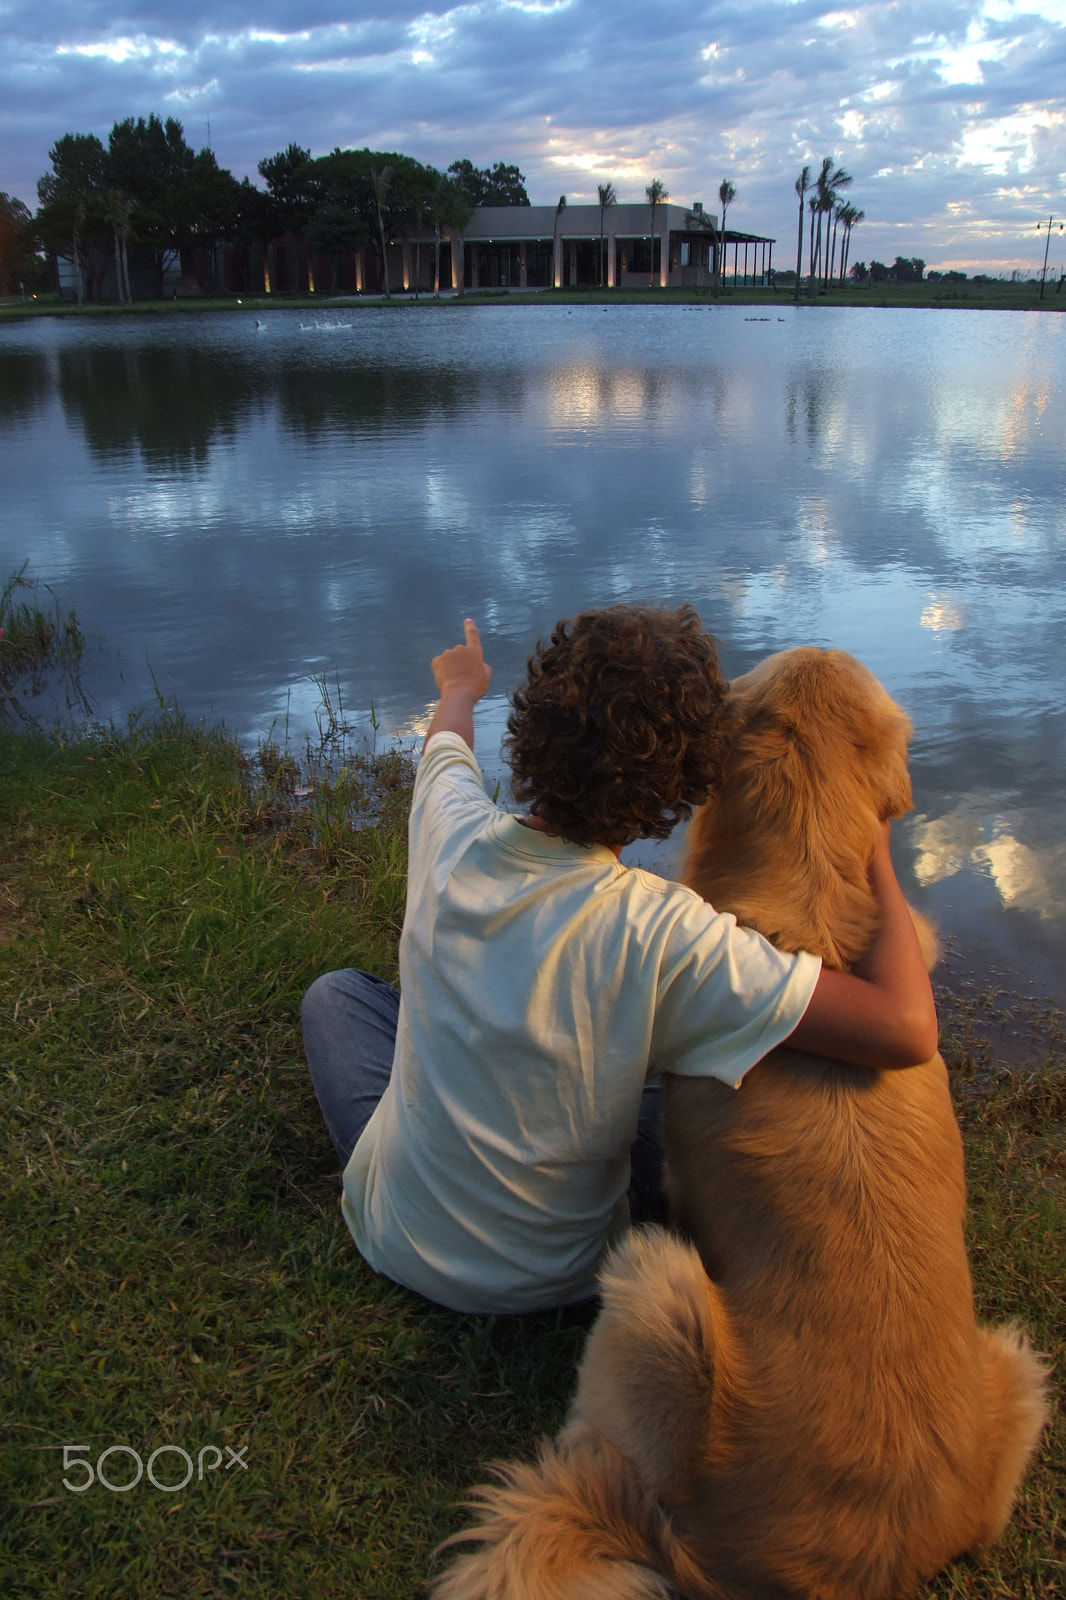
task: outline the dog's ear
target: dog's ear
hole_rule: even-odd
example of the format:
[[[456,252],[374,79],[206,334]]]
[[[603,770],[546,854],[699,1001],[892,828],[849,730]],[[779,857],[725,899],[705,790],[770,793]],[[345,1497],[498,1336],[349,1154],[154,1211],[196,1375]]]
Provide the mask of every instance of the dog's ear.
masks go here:
[[[881,821],[902,817],[914,807],[908,764],[908,749],[913,727],[905,712],[889,697],[880,684],[873,680],[875,692],[865,704],[865,726],[860,738],[859,751],[869,784],[872,802]]]
[[[770,658],[730,685],[728,703],[731,734],[730,754],[721,790],[694,820],[690,833],[683,880],[721,909],[734,911],[740,922],[756,927],[781,948],[814,950],[831,966],[849,966],[868,945],[877,915],[867,875],[883,819],[904,814],[912,805],[906,755],[911,723],[870,672],[846,652],[799,647]]]

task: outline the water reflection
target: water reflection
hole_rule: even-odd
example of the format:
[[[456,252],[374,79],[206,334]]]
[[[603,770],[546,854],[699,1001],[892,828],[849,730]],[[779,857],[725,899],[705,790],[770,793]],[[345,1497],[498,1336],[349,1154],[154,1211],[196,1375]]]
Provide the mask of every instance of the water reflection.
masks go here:
[[[312,671],[330,671],[348,708],[374,707],[388,728],[417,728],[433,690],[426,663],[470,612],[479,617],[501,690],[519,679],[532,641],[577,607],[633,598],[694,601],[722,641],[731,673],[790,643],[838,644],[863,658],[913,714],[916,816],[902,833],[918,895],[972,947],[991,947],[1002,932],[1066,999],[1066,905],[1063,683],[1066,679],[1066,322],[1004,314],[791,311],[767,324],[746,323],[741,308],[510,308],[353,310],[349,327],[301,328],[302,313],[223,317],[25,325],[0,330],[0,460],[7,510],[0,553],[7,571],[26,558],[113,647],[95,676],[105,715],[151,698],[153,676],[195,715],[225,718],[247,737],[288,719],[291,730],[313,722]],[[481,714],[490,755],[503,727],[502,700]]]
[[[0,426],[7,425],[29,415],[46,401],[52,389],[47,358],[36,351],[14,350],[5,355],[0,366]]]
[[[146,463],[155,467],[207,467],[211,449],[221,438],[232,437],[240,421],[252,411],[258,399],[255,375],[249,365],[223,363],[199,348],[81,347],[58,353],[58,390],[68,420],[82,430],[90,450],[105,460],[122,459],[138,449]]]

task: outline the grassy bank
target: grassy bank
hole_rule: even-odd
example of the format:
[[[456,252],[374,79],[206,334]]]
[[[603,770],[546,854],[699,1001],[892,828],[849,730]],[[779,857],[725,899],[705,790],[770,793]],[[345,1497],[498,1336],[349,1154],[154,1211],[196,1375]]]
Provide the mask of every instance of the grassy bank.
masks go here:
[[[462,1520],[454,1505],[491,1457],[523,1453],[561,1418],[584,1333],[580,1316],[483,1320],[441,1312],[373,1276],[356,1255],[338,1213],[338,1177],[303,1065],[298,1028],[299,994],[320,970],[354,963],[393,978],[404,890],[408,762],[393,753],[310,770],[274,748],[252,764],[230,743],[164,714],[152,725],[63,742],[31,732],[0,732],[0,1001],[4,1106],[4,1361],[8,1400],[0,1439],[9,1508],[0,1550],[5,1596],[319,1596],[326,1600],[407,1600],[420,1593],[433,1545]],[[977,999],[947,1005],[947,1035],[970,1160],[972,1253],[982,1313],[1021,1319],[1061,1363],[1066,1295],[1066,1083],[1061,1042],[1053,1042],[1028,1073],[1000,1074]],[[1050,1436],[1003,1547],[985,1562],[957,1564],[928,1593],[1002,1599],[1060,1594],[1064,1572],[1063,1429]],[[127,1492],[105,1488],[63,1458],[96,1464],[116,1444],[148,1457],[164,1445],[204,1456],[204,1474],[173,1494],[143,1479]],[[135,1476],[135,1458],[117,1451],[101,1465],[118,1486]],[[153,1466],[160,1483],[181,1481],[185,1461],[172,1450]]]
[[[591,305],[654,304],[742,305],[762,308],[764,314],[781,314],[794,304],[791,286],[781,285],[776,289],[730,285],[715,297],[710,290],[637,288],[611,289],[578,288],[553,290],[469,290],[463,296],[395,293],[388,302],[380,296],[330,296],[304,293],[210,297],[195,296],[139,302],[132,306],[107,303],[78,305],[44,295],[33,301],[14,300],[0,301],[0,322],[45,316],[106,318],[213,311],[258,312],[284,309],[320,312],[388,306],[399,312],[413,305],[449,310],[486,305]],[[812,310],[825,305],[860,307],[900,307],[1066,311],[1066,292],[1049,283],[1041,300],[1038,282],[890,283],[838,286],[810,297],[801,294],[799,308]]]

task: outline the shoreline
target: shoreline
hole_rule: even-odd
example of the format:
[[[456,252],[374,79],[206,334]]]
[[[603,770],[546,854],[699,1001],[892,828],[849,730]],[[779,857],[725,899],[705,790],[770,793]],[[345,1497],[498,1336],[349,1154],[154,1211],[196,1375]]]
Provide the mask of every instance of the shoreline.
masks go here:
[[[398,311],[414,306],[456,309],[489,305],[590,306],[654,305],[745,306],[803,310],[829,306],[884,309],[991,310],[1066,312],[1066,289],[1060,284],[1048,284],[1041,299],[1038,282],[992,282],[980,283],[847,286],[795,299],[790,285],[776,289],[740,286],[714,294],[710,289],[615,289],[576,288],[544,290],[478,289],[440,294],[395,292],[387,299],[382,295],[327,295],[304,293],[175,297],[167,300],[146,300],[129,305],[109,302],[75,305],[52,296],[29,302],[17,298],[0,302],[0,324],[44,317],[130,317],[211,312],[335,309],[350,311],[387,308]]]

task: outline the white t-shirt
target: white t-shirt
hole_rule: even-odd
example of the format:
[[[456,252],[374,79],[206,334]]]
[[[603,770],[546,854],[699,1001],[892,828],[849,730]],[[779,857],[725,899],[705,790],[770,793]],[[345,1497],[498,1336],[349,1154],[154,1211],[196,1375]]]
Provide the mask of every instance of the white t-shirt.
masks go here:
[[[607,847],[575,845],[524,826],[488,799],[474,755],[458,735],[438,734],[427,744],[416,779],[411,810],[408,892],[400,950],[401,1000],[392,1081],[350,1157],[344,1176],[343,1211],[359,1250],[375,1269],[437,1302],[467,1312],[519,1312],[573,1302],[593,1295],[602,1248],[628,1224],[629,1154],[645,1080],[659,1072],[715,1076],[736,1086],[746,1071],[793,1030],[807,1006],[821,965],[813,955],[786,956],[684,887],[620,864]]]

